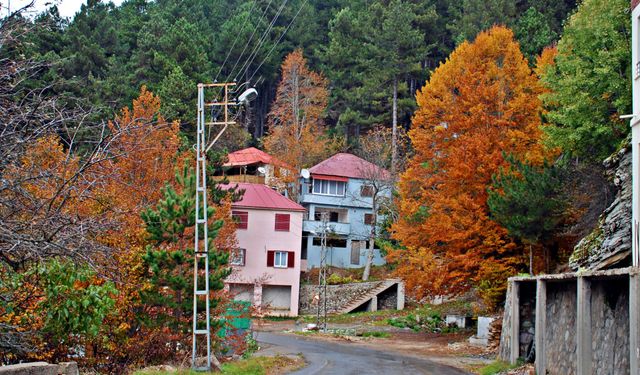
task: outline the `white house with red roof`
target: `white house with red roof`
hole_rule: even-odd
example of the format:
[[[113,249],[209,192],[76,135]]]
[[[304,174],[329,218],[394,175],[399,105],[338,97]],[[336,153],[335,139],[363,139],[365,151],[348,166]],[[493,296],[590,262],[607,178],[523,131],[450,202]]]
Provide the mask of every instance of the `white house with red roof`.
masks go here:
[[[240,182],[259,183],[279,188],[277,176],[288,173],[290,168],[283,162],[270,155],[265,152],[254,147],[248,147],[228,154],[228,161],[223,164],[223,173],[230,182]]]
[[[298,310],[300,275],[302,231],[304,208],[265,185],[248,183],[233,183],[229,186],[236,186],[245,191],[242,199],[232,204],[232,215],[238,221],[237,237],[240,248],[230,256],[233,273],[225,280],[229,290],[236,300],[250,301],[257,307],[270,314],[279,315],[297,316]]]
[[[388,183],[390,179],[389,172],[357,156],[346,153],[338,153],[309,169],[310,178],[303,180],[299,202],[307,211],[303,226],[304,237],[302,247],[302,258],[307,260],[308,268],[320,267],[321,248],[322,218],[324,212],[329,226],[327,265],[346,268],[357,268],[365,265],[369,242],[372,232],[373,212],[373,190],[382,188],[379,194],[388,198],[392,192]],[[385,261],[378,248],[374,252],[373,265],[383,265]]]

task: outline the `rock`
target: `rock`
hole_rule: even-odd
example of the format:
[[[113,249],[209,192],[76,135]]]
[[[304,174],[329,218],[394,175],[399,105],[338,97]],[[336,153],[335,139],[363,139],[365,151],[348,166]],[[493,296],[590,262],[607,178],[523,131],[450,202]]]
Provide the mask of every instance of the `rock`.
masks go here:
[[[631,145],[629,144],[608,158],[603,162],[608,178],[613,182],[617,189],[616,197],[611,205],[601,214],[596,228],[576,245],[569,261],[569,267],[574,271],[580,268],[594,270],[610,268],[628,258],[631,252],[631,219],[632,179],[631,168],[632,160]]]
[[[58,366],[44,362],[34,362],[30,363],[26,363],[13,365],[4,366],[0,366],[0,374],[5,375],[58,375]]]

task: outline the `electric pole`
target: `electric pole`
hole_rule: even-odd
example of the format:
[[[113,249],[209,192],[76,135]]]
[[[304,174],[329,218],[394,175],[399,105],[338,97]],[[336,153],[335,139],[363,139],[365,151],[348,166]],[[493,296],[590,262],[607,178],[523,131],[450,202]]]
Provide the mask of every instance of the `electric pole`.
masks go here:
[[[229,106],[237,104],[236,102],[229,102],[229,88],[236,85],[234,83],[215,83],[211,84],[198,84],[198,96],[196,156],[196,197],[194,246],[193,313],[192,346],[192,367],[198,371],[209,371],[211,367],[211,338],[209,268],[209,248],[207,206],[207,177],[206,154],[228,127],[236,122],[229,120]],[[207,122],[205,116],[205,107],[214,107],[216,106],[223,107],[224,115],[224,121],[219,122],[214,119]],[[198,336],[204,336],[205,340],[204,344],[206,348],[206,366],[197,366]],[[214,102],[205,102],[205,88],[210,88],[216,90],[223,89],[223,97],[219,99],[214,97]],[[205,129],[207,125],[218,126],[219,130],[213,140],[207,145]],[[205,281],[198,281],[200,275]],[[198,310],[204,308],[204,314]]]
[[[327,244],[328,220],[328,212],[322,212],[321,215],[322,228],[321,237],[321,247],[319,275],[318,288],[318,292],[319,300],[318,298],[317,318],[316,322],[319,329],[321,326],[320,322],[321,314],[321,309],[323,319],[322,328],[323,332],[327,333],[327,276],[326,278],[327,270],[327,251],[328,253]]]

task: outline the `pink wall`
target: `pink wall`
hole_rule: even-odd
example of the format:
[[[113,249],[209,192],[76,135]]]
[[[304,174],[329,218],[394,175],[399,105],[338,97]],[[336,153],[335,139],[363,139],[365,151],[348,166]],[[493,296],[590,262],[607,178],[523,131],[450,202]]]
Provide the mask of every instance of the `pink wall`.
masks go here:
[[[240,248],[246,249],[245,266],[233,266],[234,271],[227,281],[231,283],[254,284],[256,280],[262,280],[262,285],[281,285],[291,286],[291,307],[289,315],[297,317],[298,311],[301,253],[302,220],[303,212],[280,211],[239,208],[233,208],[234,211],[243,211],[248,212],[248,229],[237,229],[237,236]],[[267,267],[267,253],[270,250],[295,251],[293,268],[281,268]],[[290,214],[290,224],[289,231],[275,231],[275,213]],[[254,293],[254,304],[261,300],[261,288],[257,287]]]

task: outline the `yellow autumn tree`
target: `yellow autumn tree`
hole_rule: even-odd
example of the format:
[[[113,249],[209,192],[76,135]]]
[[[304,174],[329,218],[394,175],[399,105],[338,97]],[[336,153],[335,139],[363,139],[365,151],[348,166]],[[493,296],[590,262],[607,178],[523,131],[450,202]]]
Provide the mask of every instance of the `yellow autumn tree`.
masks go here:
[[[415,152],[400,180],[399,220],[393,227],[394,235],[407,249],[392,251],[388,259],[398,264],[397,273],[406,280],[408,288],[418,297],[457,293],[477,286],[487,299],[494,302],[506,283],[506,277],[515,273],[523,263],[522,251],[507,235],[507,231],[489,218],[486,193],[493,176],[505,163],[504,154],[512,154],[531,163],[540,163],[544,158],[540,117],[541,104],[538,97],[542,89],[508,28],[497,26],[479,34],[473,43],[463,42],[434,73],[417,95],[418,107],[409,133]]]
[[[280,177],[282,183],[288,183],[296,180],[300,169],[312,166],[332,154],[340,147],[341,143],[325,136],[323,125],[322,115],[327,106],[328,97],[327,82],[322,75],[309,70],[301,50],[298,49],[286,56],[281,68],[282,77],[277,89],[275,100],[267,117],[269,131],[263,141],[266,151],[287,165],[289,172],[285,175]],[[289,193],[295,193],[295,189]]]

